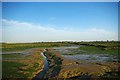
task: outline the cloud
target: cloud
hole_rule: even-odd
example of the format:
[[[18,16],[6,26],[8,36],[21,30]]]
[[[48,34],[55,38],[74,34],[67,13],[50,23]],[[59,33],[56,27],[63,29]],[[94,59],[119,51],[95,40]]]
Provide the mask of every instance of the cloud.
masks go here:
[[[40,25],[24,22],[20,22],[13,20],[9,20],[3,19],[2,21],[2,25],[3,29],[2,27],[3,35],[2,33],[3,38],[3,42],[27,42],[44,41],[80,41],[87,40],[85,41],[96,40],[117,40],[117,35],[118,37],[117,33],[112,32],[101,29],[99,29],[95,28],[82,31],[80,30],[79,32],[77,29],[77,31],[73,29],[74,30],[64,29],[62,30],[58,29],[60,30],[47,26]]]

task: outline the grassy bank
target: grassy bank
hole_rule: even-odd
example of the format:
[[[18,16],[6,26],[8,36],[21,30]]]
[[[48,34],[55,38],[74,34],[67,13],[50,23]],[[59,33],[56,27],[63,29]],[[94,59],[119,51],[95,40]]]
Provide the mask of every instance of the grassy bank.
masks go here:
[[[23,64],[18,62],[14,62],[4,61],[2,63],[2,79],[4,80],[6,78],[10,79],[11,77],[11,79],[18,78],[27,78],[27,75],[25,75],[21,73],[20,74],[19,67],[22,67],[26,65]]]
[[[9,79],[16,79],[16,78],[18,79],[23,78],[27,79],[31,79],[38,73],[42,70],[44,66],[44,62],[43,58],[40,54],[40,51],[37,51],[32,54],[28,55],[14,54],[3,54],[2,69],[3,69],[2,72],[3,73],[2,78],[4,79],[8,78]]]

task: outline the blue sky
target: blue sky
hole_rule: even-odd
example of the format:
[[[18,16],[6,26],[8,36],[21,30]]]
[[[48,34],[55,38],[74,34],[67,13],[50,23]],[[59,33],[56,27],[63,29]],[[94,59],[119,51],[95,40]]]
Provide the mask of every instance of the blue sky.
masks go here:
[[[118,3],[116,2],[45,2],[47,3],[39,2],[15,2],[7,2],[2,4],[2,10],[3,28],[3,32],[5,35],[5,37],[3,37],[3,40],[7,42],[22,42],[41,41],[58,41],[71,40],[75,41],[88,40],[107,40],[107,39],[111,40],[115,40],[117,39],[118,21]],[[35,39],[30,39],[34,37],[29,36],[29,37],[25,39],[30,33],[29,32],[30,31],[27,25],[31,25],[32,28],[36,29],[34,33],[34,31],[32,32],[32,36],[37,36],[33,38]],[[44,31],[47,32],[46,34],[41,33],[41,32],[43,29],[47,29]],[[37,28],[40,28],[37,34],[36,32]],[[55,37],[55,39],[50,39],[51,37]],[[25,26],[23,27],[19,27],[19,25]],[[98,32],[100,34],[98,34],[94,32]],[[43,34],[43,35],[37,35],[38,34]],[[44,37],[42,36],[45,35],[47,37]],[[13,33],[14,31],[16,34],[16,35]],[[92,35],[95,33],[97,35]],[[27,36],[22,36],[25,34]],[[98,35],[101,37],[96,37]],[[14,40],[13,41],[14,38],[18,38]],[[26,23],[27,24],[22,24],[22,23]],[[92,36],[93,37],[88,37],[88,36]],[[24,38],[22,41],[21,38]],[[19,38],[17,37],[19,34]],[[28,30],[28,33],[27,31],[25,30]],[[22,34],[20,33],[21,31],[22,33]],[[28,39],[30,40],[25,40]],[[52,29],[52,33],[51,31]]]

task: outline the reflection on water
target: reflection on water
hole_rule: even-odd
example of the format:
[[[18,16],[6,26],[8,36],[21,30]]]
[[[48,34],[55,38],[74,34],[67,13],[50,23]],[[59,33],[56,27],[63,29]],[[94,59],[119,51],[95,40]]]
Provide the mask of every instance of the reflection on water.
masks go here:
[[[118,60],[117,57],[105,55],[103,54],[80,54],[78,55],[63,55],[64,57],[70,59],[74,60],[78,60],[91,61],[89,62],[93,61],[97,61],[101,62],[105,61],[103,62],[110,61],[117,61]]]
[[[45,62],[44,65],[44,71],[46,72],[49,68],[47,59],[43,52],[41,52],[41,54],[43,57]]]
[[[40,78],[44,78],[45,73],[46,73],[49,68],[49,64],[46,57],[43,52],[39,53],[43,56],[45,63],[44,61],[44,66],[43,70],[38,73],[32,80],[39,80]]]

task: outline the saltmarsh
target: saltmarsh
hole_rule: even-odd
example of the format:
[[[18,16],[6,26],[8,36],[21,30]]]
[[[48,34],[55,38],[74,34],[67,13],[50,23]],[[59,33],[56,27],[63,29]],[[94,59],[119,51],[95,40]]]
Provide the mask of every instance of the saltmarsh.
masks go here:
[[[105,50],[95,46],[83,46],[78,48],[80,49],[78,50],[82,50],[86,52],[84,53],[91,54],[103,54],[116,55],[117,57],[118,53],[118,49],[107,49]]]
[[[14,78],[12,79],[19,78],[25,78],[32,79],[36,74],[42,70],[44,66],[44,62],[43,58],[40,54],[40,50],[39,50],[35,52],[34,53],[29,55],[15,54],[16,53],[12,54],[2,54],[3,57],[2,62],[2,73],[3,73],[2,77],[3,79],[7,78],[11,79]]]

